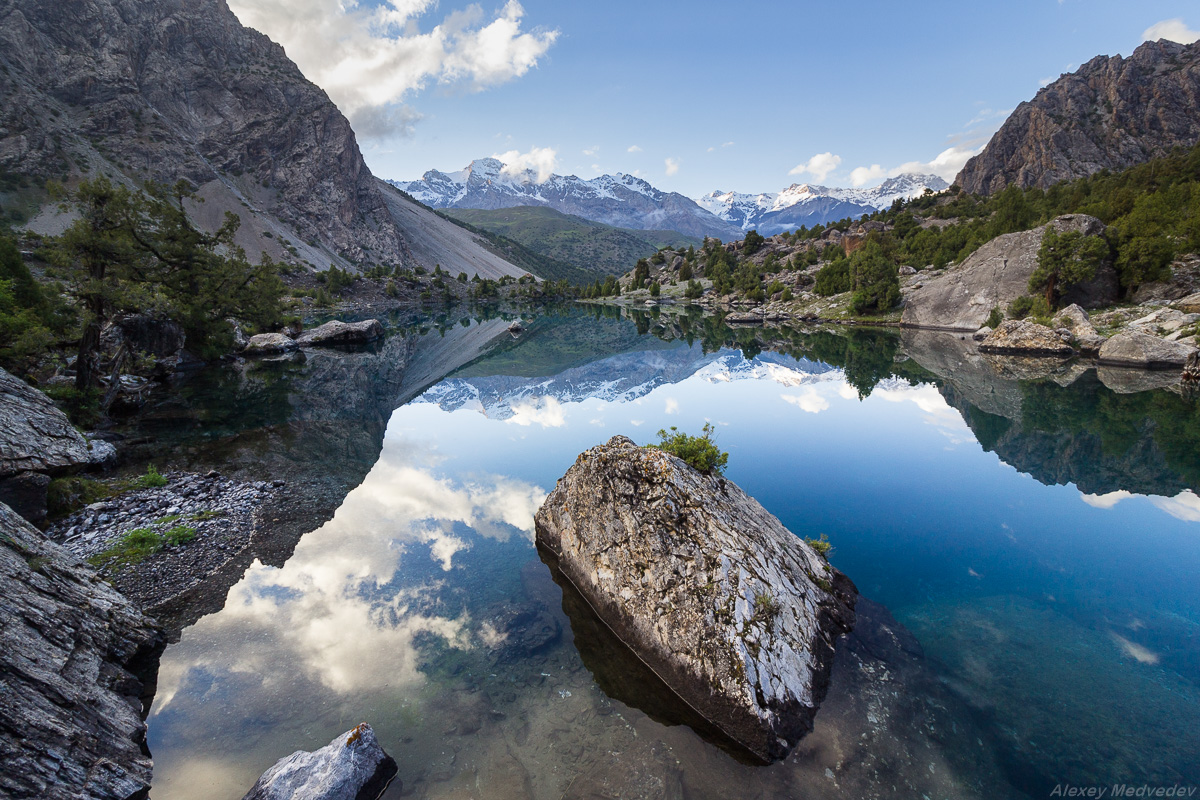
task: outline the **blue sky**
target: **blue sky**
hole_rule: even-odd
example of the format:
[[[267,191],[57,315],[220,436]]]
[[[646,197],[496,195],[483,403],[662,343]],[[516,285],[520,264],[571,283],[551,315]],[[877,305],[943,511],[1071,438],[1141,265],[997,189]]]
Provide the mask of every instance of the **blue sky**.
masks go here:
[[[531,0],[475,6],[450,0],[394,0],[348,8],[335,0],[230,0],[242,20],[282,42],[310,79],[324,87],[354,122],[368,165],[381,177],[412,180],[430,168],[457,170],[474,158],[503,154],[522,164],[587,177],[606,172],[637,173],[658,187],[696,196],[715,190],[776,191],[794,182],[872,185],[896,170],[928,164],[950,176],[968,153],[981,146],[1016,104],[1033,96],[1041,85],[1097,55],[1128,55],[1155,24],[1180,20],[1165,28],[1174,38],[1195,39],[1200,17],[1194,2],[1055,0],[1000,3],[810,3],[806,2],[578,3]]]

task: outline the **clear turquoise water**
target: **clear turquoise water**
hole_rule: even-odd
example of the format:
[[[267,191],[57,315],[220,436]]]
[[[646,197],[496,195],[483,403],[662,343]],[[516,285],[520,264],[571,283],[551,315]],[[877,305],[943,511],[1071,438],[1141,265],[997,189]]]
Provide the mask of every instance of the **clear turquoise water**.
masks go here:
[[[401,769],[388,797],[1043,797],[1061,785],[1200,785],[1200,502],[1195,493],[1195,406],[1169,391],[1117,395],[1087,373],[1065,387],[1052,380],[956,384],[956,376],[930,373],[891,335],[858,332],[850,349],[838,335],[791,333],[768,342],[693,321],[691,346],[678,326],[571,315],[541,322],[520,340],[499,338],[488,354],[391,413],[379,458],[329,522],[305,536],[282,568],[254,564],[229,594],[224,609],[197,622],[165,654],[149,723],[156,798],[239,798],[263,770],[292,750],[319,747],[360,721],[370,721]],[[866,666],[833,687],[813,733],[789,760],[765,769],[743,766],[682,727],[668,727],[601,691],[579,657],[558,591],[532,547],[532,513],[580,451],[620,433],[648,443],[663,426],[696,431],[710,420],[730,457],[727,474],[800,536],[829,535],[835,564],[914,635],[924,655],[912,670]],[[515,608],[562,634],[549,642],[510,623]],[[985,411],[962,398],[1014,397]],[[233,402],[217,391],[206,403]]]

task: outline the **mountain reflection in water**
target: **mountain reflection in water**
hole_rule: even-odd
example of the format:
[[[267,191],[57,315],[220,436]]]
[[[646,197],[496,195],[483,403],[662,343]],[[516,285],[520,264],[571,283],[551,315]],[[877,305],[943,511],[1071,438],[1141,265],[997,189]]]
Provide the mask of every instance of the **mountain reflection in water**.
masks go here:
[[[255,563],[229,592],[223,609],[191,625],[165,654],[149,723],[158,798],[238,798],[279,756],[322,745],[339,732],[368,719],[400,766],[405,797],[623,797],[1046,796],[1056,783],[1200,782],[1195,745],[1178,731],[1200,731],[1200,591],[1196,584],[1200,421],[1195,405],[1172,390],[1122,394],[1093,372],[1071,368],[1013,379],[957,338],[866,331],[732,330],[711,319],[645,315],[629,321],[600,313],[538,318],[525,336],[488,338],[476,358],[391,413],[378,458],[328,521],[303,537],[281,567]],[[646,442],[663,426],[695,431],[708,419],[731,456],[728,474],[800,536],[830,535],[836,564],[856,581],[866,598],[858,630],[839,645],[833,685],[813,730],[788,760],[766,768],[744,765],[644,699],[597,671],[596,640],[574,643],[586,628],[562,611],[563,596],[532,546],[532,516],[547,491],[581,451],[620,432]],[[271,457],[305,462],[302,434]],[[314,465],[332,452],[322,440]]]

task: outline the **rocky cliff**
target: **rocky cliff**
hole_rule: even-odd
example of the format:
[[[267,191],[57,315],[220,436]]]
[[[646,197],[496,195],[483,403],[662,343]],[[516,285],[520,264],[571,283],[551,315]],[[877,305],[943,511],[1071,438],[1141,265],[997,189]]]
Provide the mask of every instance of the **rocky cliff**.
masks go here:
[[[410,245],[364,160],[348,121],[320,88],[307,81],[278,44],[241,24],[223,0],[150,0],[134,3],[117,0],[3,0],[0,4],[0,174],[32,190],[51,178],[67,181],[103,173],[127,182],[190,180],[204,200],[190,209],[201,227],[219,227],[225,210],[239,214],[244,225],[238,241],[254,259],[264,252],[276,259],[314,265],[415,262]],[[62,222],[45,213],[32,227],[53,234]],[[474,274],[469,264],[442,262],[443,268]]]
[[[1200,140],[1200,43],[1184,45],[1163,40],[1141,44],[1129,58],[1099,56],[1039,91],[1033,100],[1021,103],[979,155],[970,160],[955,180],[968,193],[991,194],[1011,185],[1045,188],[1060,181],[1087,176],[1104,169],[1120,170],[1166,154],[1174,147],[1190,147]]]
[[[147,695],[142,670],[155,663],[162,636],[154,625],[83,563],[49,541],[0,503],[0,702],[0,796],[15,798],[123,800],[146,796],[153,766],[146,747],[141,698]]]
[[[737,486],[716,474],[703,474],[666,452],[640,447],[623,436],[582,453],[536,514],[537,542],[547,560],[569,581],[616,636],[688,706],[750,755],[765,762],[783,758],[808,731],[828,687],[835,641],[854,626],[855,586]]]

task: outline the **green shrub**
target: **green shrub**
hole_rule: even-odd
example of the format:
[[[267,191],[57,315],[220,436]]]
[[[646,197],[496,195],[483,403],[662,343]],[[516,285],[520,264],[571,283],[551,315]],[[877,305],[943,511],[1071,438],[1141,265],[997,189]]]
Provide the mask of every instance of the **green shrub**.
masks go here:
[[[685,297],[688,299],[699,299],[703,294],[703,286],[699,281],[689,280],[685,290]]]
[[[805,542],[811,547],[823,558],[827,560],[833,554],[834,549],[826,534],[822,533],[817,540],[810,537],[805,537]]]
[[[669,431],[659,430],[660,443],[648,446],[664,451],[681,459],[698,471],[708,474],[722,474],[728,461],[728,453],[720,450],[713,440],[715,430],[711,423],[706,423],[702,430],[703,436],[692,436],[678,431],[677,427],[672,426]]]
[[[849,259],[841,258],[819,269],[816,276],[815,292],[822,296],[830,296],[850,291],[852,287]]]
[[[656,282],[652,282],[649,288],[649,292],[652,297],[658,297],[660,294],[660,284]]]
[[[168,480],[160,474],[155,466],[152,464],[148,466],[146,473],[135,480],[131,488],[138,489],[160,488],[168,485]]]
[[[1023,295],[1014,299],[1007,307],[1008,316],[1014,319],[1023,319],[1028,316],[1039,318],[1049,317],[1052,312],[1048,303],[1044,297],[1031,297],[1027,295]]]
[[[185,544],[195,539],[197,532],[194,528],[186,525],[177,525],[166,531],[163,537],[167,544],[177,546]]]
[[[985,322],[985,326],[994,329],[1000,325],[1004,318],[1003,313],[999,306],[994,306]]]
[[[64,516],[112,495],[115,491],[107,484],[81,476],[74,476],[55,479],[50,482],[47,492],[48,515],[52,518]]]

